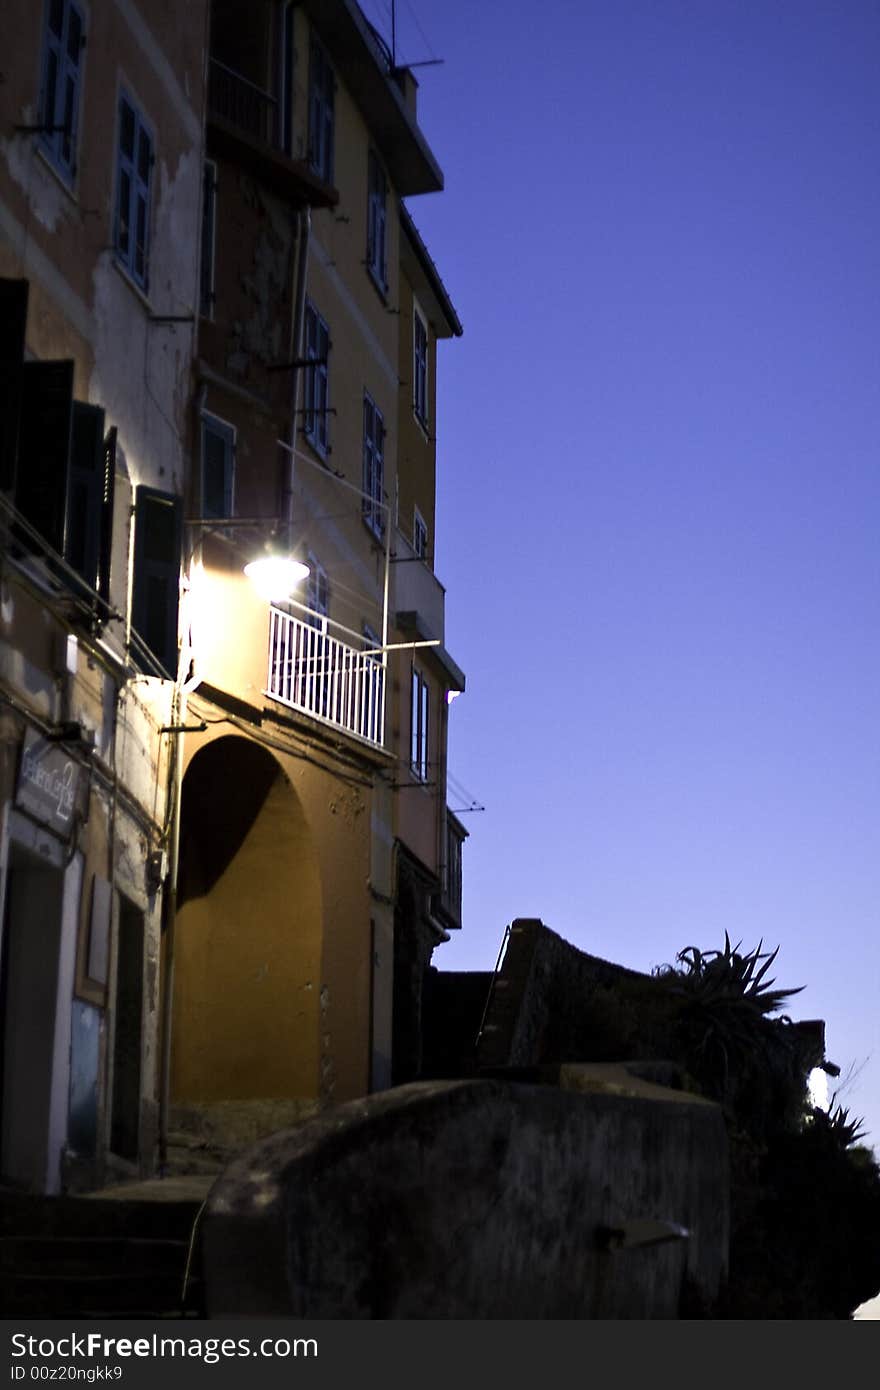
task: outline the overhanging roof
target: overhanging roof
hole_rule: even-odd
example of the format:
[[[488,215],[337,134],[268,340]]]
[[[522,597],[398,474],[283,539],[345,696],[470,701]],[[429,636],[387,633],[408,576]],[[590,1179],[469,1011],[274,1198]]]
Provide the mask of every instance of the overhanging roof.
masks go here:
[[[302,6],[326,46],[348,89],[361,109],[398,192],[403,195],[440,191],[443,187],[443,175],[392,74],[385,54],[355,0],[303,0]]]
[[[400,208],[401,227],[404,233],[401,242],[401,261],[405,270],[412,276],[414,267],[434,303],[435,313],[432,317],[437,337],[461,336],[463,332],[462,326],[439,272],[407,208],[401,201]],[[437,320],[441,320],[449,329],[445,334]]]

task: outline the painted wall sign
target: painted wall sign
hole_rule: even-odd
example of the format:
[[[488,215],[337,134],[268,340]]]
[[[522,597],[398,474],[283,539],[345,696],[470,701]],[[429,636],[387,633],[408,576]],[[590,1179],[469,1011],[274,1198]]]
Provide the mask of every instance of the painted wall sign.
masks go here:
[[[77,807],[83,768],[63,747],[46,739],[35,730],[29,729],[24,736],[15,804],[62,835],[67,837],[73,828],[74,814]]]

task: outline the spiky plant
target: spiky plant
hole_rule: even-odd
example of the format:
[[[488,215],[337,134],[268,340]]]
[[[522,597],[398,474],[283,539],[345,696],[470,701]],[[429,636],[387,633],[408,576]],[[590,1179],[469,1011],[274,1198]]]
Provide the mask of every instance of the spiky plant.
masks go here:
[[[797,1073],[796,1052],[787,1028],[788,1018],[772,1018],[799,989],[778,989],[768,973],[780,949],[764,952],[762,939],[753,951],[743,951],[741,941],[733,945],[726,931],[723,949],[706,951],[690,945],[676,955],[676,964],[657,971],[677,1006],[679,1040],[689,1055],[690,1066],[708,1093],[728,1105],[741,1100],[753,1118],[769,1120],[782,1101],[786,1110],[802,1104],[805,1078]]]

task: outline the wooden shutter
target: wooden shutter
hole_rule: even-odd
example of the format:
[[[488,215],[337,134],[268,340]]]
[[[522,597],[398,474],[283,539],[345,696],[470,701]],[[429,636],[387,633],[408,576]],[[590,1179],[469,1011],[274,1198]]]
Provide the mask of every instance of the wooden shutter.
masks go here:
[[[117,429],[114,425],[108,432],[103,443],[103,482],[101,498],[97,589],[104,602],[109,605],[110,591],[110,575],[116,460]]]
[[[95,406],[74,402],[73,410],[67,517],[64,555],[68,563],[85,581],[90,590],[97,589],[100,550],[104,481],[104,410]]]
[[[15,484],[19,422],[21,375],[24,352],[28,299],[28,280],[0,279],[0,491],[13,493]]]
[[[139,485],[135,491],[134,585],[132,603],[132,625],[137,634],[150,650],[166,676],[174,678],[177,672],[179,583],[182,533],[182,507],[181,498]],[[158,674],[142,652],[134,651],[133,655],[137,664],[148,673]]]
[[[18,510],[50,547],[60,554],[64,551],[65,523],[67,506],[69,461],[73,410],[73,361],[23,363],[18,448],[19,465],[16,482],[15,503]],[[35,543],[23,534],[18,537],[26,549],[36,549]]]

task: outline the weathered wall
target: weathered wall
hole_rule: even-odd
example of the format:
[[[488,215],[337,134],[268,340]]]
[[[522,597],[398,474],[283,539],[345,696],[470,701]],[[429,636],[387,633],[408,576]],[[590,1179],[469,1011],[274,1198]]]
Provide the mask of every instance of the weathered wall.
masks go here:
[[[633,1081],[625,1088],[598,1077],[593,1091],[493,1082],[419,1083],[349,1104],[264,1142],[233,1163],[214,1186],[202,1222],[209,1317],[294,1316],[328,1318],[669,1318],[678,1316],[682,1291],[711,1300],[725,1272],[727,1243],[727,1148],[721,1113],[709,1103]],[[686,1226],[690,1238],[612,1251],[601,1246],[602,1231],[650,1219]]]

